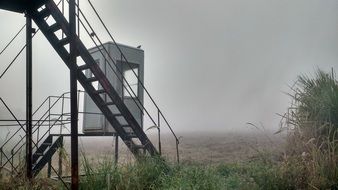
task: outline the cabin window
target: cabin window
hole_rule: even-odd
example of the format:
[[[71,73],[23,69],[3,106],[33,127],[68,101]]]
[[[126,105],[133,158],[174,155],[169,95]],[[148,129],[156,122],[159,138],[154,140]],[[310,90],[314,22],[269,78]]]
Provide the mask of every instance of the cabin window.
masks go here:
[[[125,80],[123,82],[124,87],[123,90],[123,95],[126,97],[130,97],[134,98],[138,96],[138,82],[139,70],[138,66],[133,66],[133,69],[130,69],[124,70],[123,75]],[[135,75],[134,73],[135,71]],[[129,87],[128,85],[129,83]]]

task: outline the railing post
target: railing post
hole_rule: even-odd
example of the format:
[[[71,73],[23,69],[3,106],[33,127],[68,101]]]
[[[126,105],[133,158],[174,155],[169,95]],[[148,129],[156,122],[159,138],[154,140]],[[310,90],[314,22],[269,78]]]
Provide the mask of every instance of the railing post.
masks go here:
[[[62,165],[63,157],[62,159],[63,154],[62,156],[63,148],[63,139],[62,137],[61,143],[60,150],[59,148],[59,153],[58,158],[59,156],[58,165],[59,168],[58,169],[58,175],[62,177]]]
[[[3,157],[2,153],[3,154],[2,150],[2,146],[0,149],[0,180],[2,177],[2,175],[3,163],[2,159],[3,160],[2,156]]]
[[[157,125],[158,133],[158,140],[159,154],[162,155],[161,144],[161,140],[160,125],[160,112],[158,108],[158,127]]]
[[[177,161],[178,165],[180,161],[179,158],[179,151],[178,147],[179,141],[180,140],[176,139],[176,147]]]
[[[61,113],[61,121],[60,130],[60,134],[62,134],[62,130],[64,119],[64,95],[63,93],[62,98]]]
[[[2,168],[3,158],[3,151],[1,146],[0,148],[0,161],[1,167],[0,168]]]
[[[14,152],[12,148],[11,150],[11,167],[12,165],[11,170],[13,176],[14,173]]]
[[[49,129],[48,127],[49,131],[49,136],[50,134],[51,120],[51,100],[49,97],[48,111],[48,119],[49,123],[48,121],[49,125]]]

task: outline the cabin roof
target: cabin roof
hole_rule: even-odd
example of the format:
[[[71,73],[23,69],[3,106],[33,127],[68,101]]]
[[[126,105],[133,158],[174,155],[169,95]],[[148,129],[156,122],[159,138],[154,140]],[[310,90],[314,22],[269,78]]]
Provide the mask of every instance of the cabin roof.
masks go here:
[[[1,0],[0,3],[0,9],[16,12],[20,13],[24,13],[27,9],[32,8],[37,8],[41,6],[47,2],[49,0]]]

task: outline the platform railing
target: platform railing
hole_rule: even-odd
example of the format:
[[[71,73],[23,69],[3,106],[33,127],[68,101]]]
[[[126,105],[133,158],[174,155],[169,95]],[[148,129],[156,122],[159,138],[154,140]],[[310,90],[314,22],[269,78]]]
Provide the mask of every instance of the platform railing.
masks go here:
[[[39,147],[39,143],[45,139],[50,133],[53,127],[60,126],[60,132],[63,125],[69,124],[69,120],[63,120],[63,116],[67,114],[62,111],[59,117],[53,120],[51,118],[52,114],[51,111],[62,99],[62,110],[64,106],[64,98],[70,98],[65,96],[70,93],[68,92],[58,96],[48,96],[33,113],[33,116],[35,116],[37,112],[41,111],[44,105],[48,105],[47,109],[43,114],[38,120],[33,120],[34,123],[33,128],[32,136],[36,136],[36,140],[32,142],[33,146],[33,150],[35,150]],[[17,167],[19,166],[14,166],[14,157],[21,152],[25,144],[25,140],[26,136],[25,131],[26,131],[24,127],[27,123],[20,123],[26,120],[18,120],[17,118],[2,98],[0,100],[5,107],[11,114],[14,119],[10,120],[0,120],[1,121],[7,121],[9,122],[14,121],[18,124],[15,125],[21,127],[15,131],[0,147],[0,166],[2,167],[10,163],[12,171],[17,172]],[[46,126],[49,128],[40,136],[40,131],[42,126]],[[19,140],[15,141],[15,140],[14,137],[18,135],[20,131],[24,131],[24,135],[20,135]],[[11,147],[6,148],[6,145],[10,144],[11,140],[17,142]],[[10,156],[5,153],[6,152],[8,148],[10,149]],[[51,101],[54,97],[55,101]]]

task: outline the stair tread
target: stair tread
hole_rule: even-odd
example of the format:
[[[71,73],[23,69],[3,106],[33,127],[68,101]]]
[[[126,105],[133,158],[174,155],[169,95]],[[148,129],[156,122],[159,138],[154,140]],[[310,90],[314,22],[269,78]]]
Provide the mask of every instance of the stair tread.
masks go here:
[[[61,26],[57,23],[55,23],[49,27],[49,31],[54,32],[55,32],[60,29],[61,29]]]
[[[85,64],[77,67],[79,68],[77,69],[81,70],[85,70],[90,68],[89,65]]]
[[[133,148],[140,149],[142,149],[146,147],[143,145],[134,145]]]
[[[93,82],[99,80],[95,77],[89,77],[91,78],[87,78],[86,81],[89,82]]]
[[[58,44],[62,46],[63,46],[69,43],[69,41],[68,37],[66,37],[64,38],[60,40],[59,40]]]
[[[45,154],[42,152],[37,152],[33,154],[39,156],[41,156]]]
[[[100,90],[96,90],[97,95],[98,94],[105,93],[107,92],[103,89],[98,89]]]
[[[43,17],[44,18],[50,15],[51,13],[49,9],[46,8],[44,9],[39,12],[39,16]]]
[[[138,136],[134,133],[129,133],[126,135],[130,138],[138,138]]]
[[[107,106],[111,105],[115,105],[115,103],[113,102],[106,102],[103,104]]]

